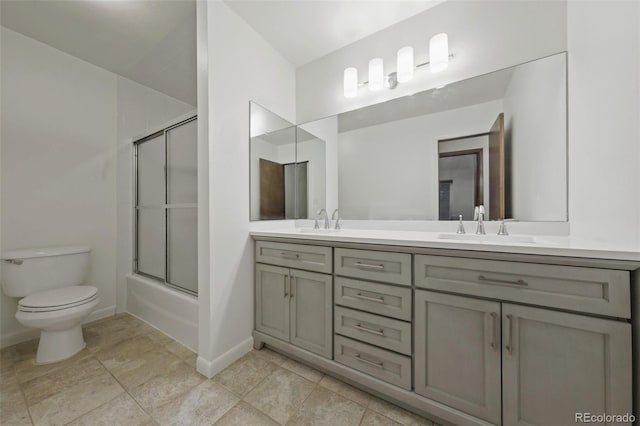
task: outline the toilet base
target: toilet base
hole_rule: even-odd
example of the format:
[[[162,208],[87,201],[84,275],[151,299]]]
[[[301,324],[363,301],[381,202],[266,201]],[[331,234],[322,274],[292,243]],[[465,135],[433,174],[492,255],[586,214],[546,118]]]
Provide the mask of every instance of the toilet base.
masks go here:
[[[36,364],[45,364],[57,362],[70,358],[85,348],[86,344],[84,340],[81,325],[79,324],[67,330],[42,330],[40,336],[36,359]]]

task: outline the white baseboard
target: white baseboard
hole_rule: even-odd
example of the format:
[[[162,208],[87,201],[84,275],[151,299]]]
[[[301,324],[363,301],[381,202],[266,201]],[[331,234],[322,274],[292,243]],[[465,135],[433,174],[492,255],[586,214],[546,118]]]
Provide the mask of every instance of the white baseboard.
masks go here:
[[[211,378],[241,357],[252,350],[253,344],[253,337],[250,337],[243,341],[212,361],[207,360],[199,355],[197,359],[197,371],[209,378]]]
[[[0,336],[0,348],[4,348],[10,346],[26,341],[34,339],[39,337],[39,330],[31,328],[25,328]],[[93,311],[86,319],[83,324],[94,321],[111,316],[115,314],[116,306],[114,305]]]

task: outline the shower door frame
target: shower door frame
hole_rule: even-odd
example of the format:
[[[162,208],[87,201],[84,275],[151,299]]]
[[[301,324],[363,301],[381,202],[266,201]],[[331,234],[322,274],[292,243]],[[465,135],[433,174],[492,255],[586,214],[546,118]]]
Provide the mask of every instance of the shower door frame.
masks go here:
[[[198,203],[188,203],[168,204],[168,171],[167,162],[168,158],[167,145],[167,133],[172,130],[193,121],[198,119],[197,113],[189,113],[185,118],[145,136],[133,139],[133,234],[133,272],[137,274],[160,282],[169,287],[197,297],[199,292],[191,290],[169,281],[169,272],[168,215],[170,209],[185,208],[195,208],[197,212]],[[139,206],[138,205],[138,149],[140,144],[159,137],[163,135],[164,143],[164,199],[165,203],[161,207],[164,211],[164,278],[140,271],[138,261],[139,257],[138,252],[139,248],[138,239]]]

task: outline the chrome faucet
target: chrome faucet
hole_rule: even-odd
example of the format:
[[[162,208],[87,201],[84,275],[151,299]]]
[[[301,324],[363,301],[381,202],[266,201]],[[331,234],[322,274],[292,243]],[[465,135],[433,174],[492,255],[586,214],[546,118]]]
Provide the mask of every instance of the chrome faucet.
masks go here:
[[[339,211],[337,208],[333,211],[331,219],[336,221],[335,222],[334,228],[335,230],[339,230],[341,229],[339,213]]]
[[[486,235],[484,224],[485,209],[483,205],[480,205],[475,207],[474,212],[474,218],[477,222],[477,228],[475,233],[478,235]]]
[[[517,222],[517,220],[515,219],[502,219],[500,224],[497,236],[498,235],[508,236],[509,234],[507,229],[506,222]]]
[[[464,234],[466,233],[463,222],[463,216],[461,213],[459,216],[459,221],[456,233],[459,234]]]
[[[324,215],[324,229],[330,229],[330,224],[328,216],[328,214],[325,209],[320,209],[317,213],[317,217],[316,217],[314,225],[314,229],[319,229],[318,220],[318,219],[322,219]]]

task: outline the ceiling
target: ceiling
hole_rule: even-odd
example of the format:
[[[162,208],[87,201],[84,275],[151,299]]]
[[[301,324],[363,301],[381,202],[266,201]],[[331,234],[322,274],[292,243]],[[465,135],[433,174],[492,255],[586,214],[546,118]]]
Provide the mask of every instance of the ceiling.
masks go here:
[[[18,32],[98,66],[138,82],[195,106],[196,94],[196,49],[195,0],[170,0],[156,1],[134,0],[119,1],[113,0],[0,0],[0,22],[3,26]]]
[[[0,23],[6,27],[91,63],[195,106],[197,97],[196,76],[196,4],[194,0],[0,0]],[[440,3],[445,0],[225,0],[227,4],[277,50],[296,67],[307,63]]]
[[[227,4],[290,62],[297,67],[303,65],[354,42],[443,2],[444,0],[350,0],[335,1],[321,0],[269,0],[224,0]]]

